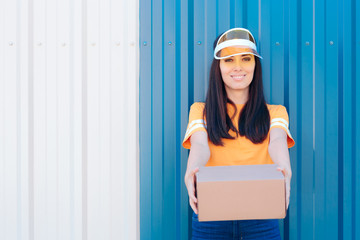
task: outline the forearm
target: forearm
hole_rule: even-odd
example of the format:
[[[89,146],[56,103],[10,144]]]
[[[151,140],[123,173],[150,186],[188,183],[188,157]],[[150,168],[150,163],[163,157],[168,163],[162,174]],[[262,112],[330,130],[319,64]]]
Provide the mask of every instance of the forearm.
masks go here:
[[[210,157],[210,152],[208,144],[203,144],[195,143],[193,144],[192,144],[188,159],[187,169],[187,173],[188,172],[198,167],[205,166],[208,161]]]
[[[291,175],[291,167],[289,153],[287,146],[287,140],[284,138],[278,138],[277,140],[271,141],[268,147],[269,154],[273,162],[278,165],[282,168],[285,168],[287,172]]]

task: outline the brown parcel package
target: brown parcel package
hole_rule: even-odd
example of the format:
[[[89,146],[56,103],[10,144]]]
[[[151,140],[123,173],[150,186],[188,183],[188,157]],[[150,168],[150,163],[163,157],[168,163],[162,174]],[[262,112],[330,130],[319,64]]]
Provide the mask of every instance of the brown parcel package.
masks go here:
[[[278,219],[285,218],[286,214],[285,197],[285,182],[283,174],[277,170],[277,165],[273,164],[265,165],[251,165],[231,166],[201,167],[197,173],[197,184],[196,184],[198,203],[198,217],[199,221],[243,220],[246,219]]]

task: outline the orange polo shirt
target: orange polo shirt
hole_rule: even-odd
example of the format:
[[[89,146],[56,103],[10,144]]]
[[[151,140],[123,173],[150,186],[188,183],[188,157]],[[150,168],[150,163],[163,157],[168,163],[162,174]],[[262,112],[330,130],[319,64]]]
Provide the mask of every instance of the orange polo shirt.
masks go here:
[[[267,105],[270,115],[270,129],[266,138],[262,143],[256,144],[253,143],[244,136],[236,136],[236,133],[231,130],[229,131],[230,135],[237,138],[234,139],[222,139],[224,146],[215,146],[209,139],[208,141],[210,152],[210,158],[206,165],[207,166],[243,165],[271,164],[273,163],[268,152],[269,138],[270,132],[272,128],[280,128],[286,131],[288,148],[294,146],[295,142],[290,133],[289,126],[288,114],[285,107],[281,105]],[[189,121],[183,142],[183,147],[189,149],[191,148],[190,138],[192,134],[198,131],[206,131],[206,121],[203,117],[203,111],[206,103],[196,102],[191,107],[189,115]],[[236,104],[237,110],[236,116],[232,120],[233,124],[237,129],[239,116],[244,104]],[[228,115],[232,116],[235,110],[231,104],[227,104],[228,111]]]

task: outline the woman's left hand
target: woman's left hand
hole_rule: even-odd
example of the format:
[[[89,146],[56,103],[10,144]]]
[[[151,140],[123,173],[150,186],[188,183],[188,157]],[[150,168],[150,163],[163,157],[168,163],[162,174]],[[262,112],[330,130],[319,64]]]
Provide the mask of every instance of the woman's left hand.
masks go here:
[[[285,167],[278,167],[277,170],[282,172],[285,178],[285,183],[286,199],[286,210],[288,209],[290,198],[290,188],[291,176],[292,174],[290,169],[286,169]]]

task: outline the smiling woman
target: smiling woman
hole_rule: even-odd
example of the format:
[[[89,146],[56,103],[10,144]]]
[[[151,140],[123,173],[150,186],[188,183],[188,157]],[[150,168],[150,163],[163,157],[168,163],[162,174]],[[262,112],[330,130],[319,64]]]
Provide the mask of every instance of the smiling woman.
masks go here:
[[[247,220],[199,222],[197,216],[198,212],[196,194],[194,184],[197,170],[202,166],[249,165],[277,163],[285,176],[287,204],[289,203],[291,170],[288,148],[293,146],[294,142],[288,129],[288,117],[285,107],[278,105],[270,105],[266,103],[263,91],[262,74],[260,56],[256,49],[256,43],[248,29],[236,28],[228,31],[217,38],[214,43],[214,57],[210,71],[209,86],[205,103],[194,103],[191,107],[189,115],[189,122],[183,143],[184,148],[190,148],[187,170],[184,179],[188,192],[190,205],[194,211],[194,215],[192,219],[193,239],[232,239],[240,235],[242,239],[280,239],[280,232],[277,220]]]

